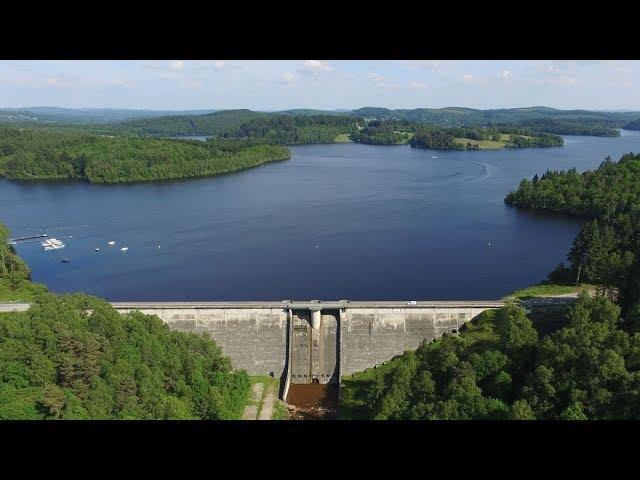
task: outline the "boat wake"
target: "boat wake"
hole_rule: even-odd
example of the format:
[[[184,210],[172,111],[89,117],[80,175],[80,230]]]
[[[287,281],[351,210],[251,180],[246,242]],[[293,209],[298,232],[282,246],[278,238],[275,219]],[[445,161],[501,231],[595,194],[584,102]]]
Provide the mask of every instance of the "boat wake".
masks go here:
[[[472,163],[483,167],[483,172],[480,176],[472,178],[465,180],[468,182],[476,182],[485,180],[491,177],[493,172],[496,167],[492,165],[485,163],[473,161]]]

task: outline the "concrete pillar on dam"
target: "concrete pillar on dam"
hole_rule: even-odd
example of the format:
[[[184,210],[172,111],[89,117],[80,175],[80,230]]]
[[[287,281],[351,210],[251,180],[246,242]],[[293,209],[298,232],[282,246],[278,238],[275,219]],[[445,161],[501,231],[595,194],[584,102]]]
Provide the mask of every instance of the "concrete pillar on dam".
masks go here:
[[[313,330],[318,331],[320,327],[321,323],[321,310],[318,306],[314,309],[310,309],[311,313],[311,326]]]

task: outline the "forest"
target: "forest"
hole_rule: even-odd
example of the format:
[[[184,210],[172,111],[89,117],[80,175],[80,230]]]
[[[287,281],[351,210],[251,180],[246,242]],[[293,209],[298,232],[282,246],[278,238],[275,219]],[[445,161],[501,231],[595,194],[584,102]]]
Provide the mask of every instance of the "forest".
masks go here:
[[[263,117],[267,114],[244,109],[219,111],[207,114],[189,115],[171,115],[148,118],[140,118],[109,125],[111,127],[117,127],[125,131],[131,132],[141,136],[157,136],[162,137],[185,136],[208,136],[221,135],[253,119]]]
[[[619,125],[619,123],[600,120],[586,119],[534,119],[524,121],[516,125],[524,128],[528,128],[534,131],[542,132],[559,135],[581,135],[596,136],[613,137],[620,136],[620,132],[617,128],[613,128],[611,124]]]
[[[458,334],[449,334],[409,351],[380,366],[356,374],[344,380],[341,397],[342,418],[392,420],[532,420],[640,419],[640,311],[622,320],[618,306],[606,297],[582,294],[568,310],[564,327],[545,335],[538,334],[522,305],[510,304],[498,310],[488,310],[463,327]]]
[[[146,118],[102,126],[102,128],[118,128],[123,131],[142,136],[167,137],[178,136],[201,136],[231,138],[246,138],[258,140],[264,143],[285,145],[294,144],[332,143],[338,135],[351,133],[357,130],[356,125],[361,119],[345,115],[317,115],[314,111],[296,110],[279,114],[246,110],[226,110],[203,115],[178,115]]]
[[[575,168],[565,171],[548,171],[540,177],[534,176],[532,180],[524,179],[516,190],[509,193],[505,199],[506,203],[513,206],[580,216],[589,220],[578,234],[567,257],[569,266],[559,265],[554,274],[558,280],[573,281],[587,281],[601,285],[607,292],[614,292],[625,313],[638,306],[640,298],[640,155],[624,154],[617,163],[607,156],[597,170],[578,173]]]
[[[81,294],[57,295],[47,293],[45,286],[30,283],[30,270],[7,244],[8,230],[0,224],[0,300],[29,300],[33,305],[25,312],[0,313],[0,419],[240,419],[249,394],[250,382],[247,372],[232,370],[229,361],[209,336],[171,331],[159,318],[138,312],[122,315],[102,299]]]
[[[271,115],[252,119],[220,135],[226,138],[254,139],[267,143],[286,145],[299,144],[333,143],[339,134],[350,134],[357,131],[357,124],[363,121],[346,116],[330,115]]]
[[[355,131],[350,134],[350,139],[355,142],[368,144],[389,145],[407,143],[410,137],[415,130],[417,126],[405,121],[388,121],[370,121],[363,129]]]
[[[163,180],[221,174],[257,166],[267,162],[289,159],[291,154],[286,147],[262,144],[254,140],[210,139],[205,142],[182,140],[143,138],[121,135],[99,135],[83,129],[59,128],[21,128],[1,127],[0,132],[0,175],[14,180],[80,180],[95,183],[118,183]]]

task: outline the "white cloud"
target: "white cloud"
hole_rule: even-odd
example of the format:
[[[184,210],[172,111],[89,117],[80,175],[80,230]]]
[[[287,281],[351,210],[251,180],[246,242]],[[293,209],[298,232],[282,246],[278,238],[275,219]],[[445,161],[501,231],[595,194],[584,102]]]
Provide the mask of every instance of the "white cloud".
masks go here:
[[[212,66],[212,67],[215,71],[219,71],[223,69],[225,66],[225,62],[223,61],[215,61]]]
[[[541,63],[543,64],[537,64],[535,67],[535,71],[538,73],[546,74],[550,73],[554,73],[558,71],[557,67],[555,65],[551,64]]]
[[[470,74],[464,74],[462,80],[464,84],[470,84],[474,82],[474,76]]]
[[[498,78],[506,80],[507,79],[511,77],[512,77],[512,72],[509,70],[506,69],[499,73],[498,74]]]
[[[46,84],[50,86],[57,87],[67,87],[71,86],[71,83],[67,81],[60,77],[48,77],[46,80]]]
[[[182,70],[184,67],[184,62],[180,60],[172,61],[169,67],[171,70],[178,71]]]
[[[385,80],[383,76],[378,73],[374,72],[371,72],[366,76],[376,84],[376,86],[381,87],[385,86]]]
[[[313,73],[327,72],[335,70],[325,61],[315,60],[305,60],[301,69],[303,71]]]
[[[283,83],[288,86],[292,86],[295,81],[296,77],[293,73],[289,72],[284,72],[286,73],[281,74],[280,78]]]
[[[413,60],[409,61],[401,61],[400,63],[401,67],[407,70],[412,70],[414,71],[420,69],[438,70],[443,66],[443,62],[439,60]]]

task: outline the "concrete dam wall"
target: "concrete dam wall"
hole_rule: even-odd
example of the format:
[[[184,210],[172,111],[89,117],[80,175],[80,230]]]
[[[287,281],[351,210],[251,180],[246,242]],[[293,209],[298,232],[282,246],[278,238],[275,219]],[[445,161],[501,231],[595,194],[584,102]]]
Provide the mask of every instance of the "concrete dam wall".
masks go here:
[[[504,306],[498,301],[408,302],[360,302],[354,301],[324,302],[318,301],[296,302],[286,300],[281,302],[176,302],[172,303],[126,302],[111,304],[122,313],[134,310],[156,315],[173,329],[184,332],[207,333],[216,341],[231,360],[234,367],[245,369],[251,374],[272,375],[285,381],[285,397],[289,384],[310,383],[338,383],[341,375],[349,374],[381,364],[409,349],[416,349],[423,340],[429,341],[439,337],[444,333],[455,331],[485,310]]]

